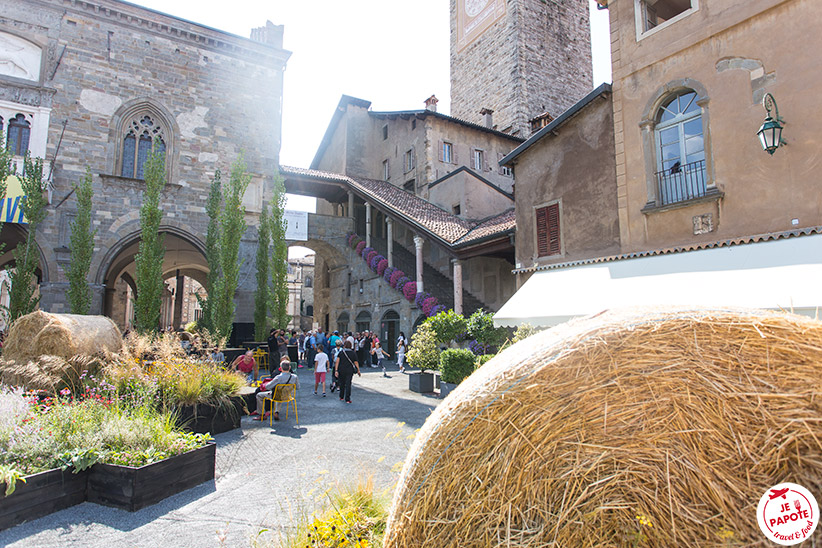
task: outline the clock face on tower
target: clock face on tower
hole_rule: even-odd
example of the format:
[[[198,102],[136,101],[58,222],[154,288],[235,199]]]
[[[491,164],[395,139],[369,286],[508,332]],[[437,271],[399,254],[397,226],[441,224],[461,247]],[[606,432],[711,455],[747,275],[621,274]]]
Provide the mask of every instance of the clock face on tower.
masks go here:
[[[506,14],[506,0],[457,0],[457,49],[461,51]]]

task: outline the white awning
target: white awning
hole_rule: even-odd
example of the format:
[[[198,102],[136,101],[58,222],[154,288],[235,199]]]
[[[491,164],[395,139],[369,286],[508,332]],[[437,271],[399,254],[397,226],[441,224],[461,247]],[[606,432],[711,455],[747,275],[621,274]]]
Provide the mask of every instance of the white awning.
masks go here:
[[[815,317],[822,304],[822,235],[809,235],[764,242],[737,245],[648,257],[616,260],[611,262],[562,268],[536,272],[494,316],[496,326],[515,326],[526,323],[536,326],[553,326],[578,316],[593,314],[609,309],[639,306],[658,306],[673,305],[717,307],[745,307],[784,310]]]

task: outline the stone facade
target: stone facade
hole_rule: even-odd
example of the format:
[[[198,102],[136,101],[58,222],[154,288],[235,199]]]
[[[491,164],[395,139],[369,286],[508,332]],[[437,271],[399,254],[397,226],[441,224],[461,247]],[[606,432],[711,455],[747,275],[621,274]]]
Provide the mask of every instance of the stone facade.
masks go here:
[[[291,317],[288,327],[289,330],[310,330],[313,326],[314,286],[314,274],[315,254],[299,258],[288,259],[288,271],[287,280],[289,291],[289,301],[287,307],[287,312]]]
[[[43,110],[31,114],[48,120],[42,148],[48,160],[55,159],[48,216],[36,235],[43,259],[41,293],[44,310],[66,311],[64,266],[68,258],[68,227],[76,206],[70,192],[88,167],[94,175],[94,224],[98,231],[90,276],[95,291],[93,312],[126,311],[121,303],[113,304],[120,279],[133,286],[133,256],[139,236],[139,207],[145,182],[127,171],[128,152],[123,143],[130,126],[148,116],[153,128],[159,128],[166,147],[169,178],[161,200],[167,251],[164,274],[178,270],[202,283],[207,269],[203,253],[206,226],[205,203],[211,178],[218,167],[225,171],[242,152],[253,180],[245,197],[249,229],[242,241],[243,272],[237,298],[237,322],[251,322],[253,312],[254,262],[257,216],[279,159],[283,70],[289,53],[282,49],[282,28],[270,24],[256,31],[253,41],[115,0],[5,0],[0,25],[0,37],[21,38],[42,51],[40,75],[25,80],[0,66],[0,100]],[[37,155],[39,143],[32,143],[31,150]]]
[[[587,0],[490,0],[475,2],[468,0],[450,0],[451,10],[451,115],[477,124],[483,122],[483,109],[493,110],[493,123],[496,129],[527,138],[531,133],[529,121],[546,112],[556,117],[588,93],[593,83],[590,40],[589,9]],[[476,10],[478,5],[484,6],[481,11]]]

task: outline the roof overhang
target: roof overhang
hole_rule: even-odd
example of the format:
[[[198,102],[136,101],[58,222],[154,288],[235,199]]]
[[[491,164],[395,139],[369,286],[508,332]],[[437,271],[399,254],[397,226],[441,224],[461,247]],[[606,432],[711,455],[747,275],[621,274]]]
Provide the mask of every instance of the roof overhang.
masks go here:
[[[541,326],[553,326],[575,317],[596,314],[605,310],[644,306],[739,307],[781,310],[815,316],[822,304],[822,233],[806,236],[610,262],[536,272],[493,317],[497,326],[514,326],[526,323]]]

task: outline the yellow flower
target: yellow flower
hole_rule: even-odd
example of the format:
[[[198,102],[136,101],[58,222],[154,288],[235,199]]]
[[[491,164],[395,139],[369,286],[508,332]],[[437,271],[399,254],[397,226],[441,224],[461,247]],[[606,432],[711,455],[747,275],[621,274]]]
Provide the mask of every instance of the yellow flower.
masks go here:
[[[380,463],[384,461],[386,457],[385,456],[381,456],[378,460],[377,462]]]

